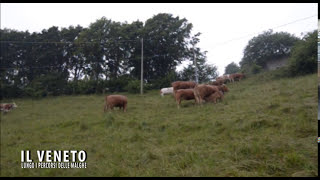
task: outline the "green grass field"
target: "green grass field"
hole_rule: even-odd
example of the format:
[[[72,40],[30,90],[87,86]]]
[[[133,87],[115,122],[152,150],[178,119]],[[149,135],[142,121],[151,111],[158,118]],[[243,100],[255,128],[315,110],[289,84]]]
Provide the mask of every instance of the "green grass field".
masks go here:
[[[6,114],[1,114],[1,176],[318,176],[318,130],[317,111],[318,107],[317,88],[317,74],[310,75],[296,78],[272,80],[266,72],[233,84],[227,84],[230,90],[226,95],[224,101],[216,104],[208,103],[201,107],[194,105],[194,101],[183,101],[179,111],[171,95],[161,98],[158,90],[150,91],[144,95],[121,93],[128,96],[128,108],[126,114],[116,109],[111,112],[103,113],[104,95],[89,95],[50,97],[38,100],[26,99],[15,99],[18,108]],[[21,150],[31,150],[31,157],[36,158],[36,150],[85,150],[87,154],[87,169],[21,169]]]

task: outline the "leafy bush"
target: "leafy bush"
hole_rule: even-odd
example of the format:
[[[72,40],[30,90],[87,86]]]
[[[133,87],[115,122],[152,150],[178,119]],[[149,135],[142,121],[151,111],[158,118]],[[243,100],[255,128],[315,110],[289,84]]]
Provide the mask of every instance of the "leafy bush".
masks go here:
[[[78,90],[80,93],[81,94],[92,94],[96,92],[96,86],[97,82],[93,80],[80,80],[82,81],[78,81]]]
[[[129,82],[133,80],[133,78],[128,75],[123,75],[115,79],[113,79],[106,81],[105,89],[106,88],[108,88],[110,92],[121,92],[125,91],[127,86]]]
[[[254,74],[260,73],[262,71],[262,67],[256,64],[253,64],[251,68],[251,73]]]
[[[50,95],[56,96],[59,95],[63,94],[65,90],[64,90],[67,84],[67,81],[63,79],[62,75],[58,73],[48,73],[50,74],[42,75],[34,79],[24,90],[26,95],[33,97],[44,97]]]
[[[22,97],[24,94],[23,90],[20,88],[14,85],[10,86],[10,85],[1,84],[0,89],[0,99],[7,98],[18,97]]]
[[[36,89],[33,87],[29,86],[24,89],[26,90],[24,90],[26,95],[31,97],[38,98],[47,96],[47,94],[45,90],[41,89]]]
[[[138,80],[132,80],[134,81],[130,81],[126,87],[126,90],[130,93],[139,93],[140,91],[140,81]]]
[[[290,77],[289,74],[289,70],[287,66],[283,66],[285,67],[282,67],[272,71],[271,75],[272,77],[272,79],[286,78]]]

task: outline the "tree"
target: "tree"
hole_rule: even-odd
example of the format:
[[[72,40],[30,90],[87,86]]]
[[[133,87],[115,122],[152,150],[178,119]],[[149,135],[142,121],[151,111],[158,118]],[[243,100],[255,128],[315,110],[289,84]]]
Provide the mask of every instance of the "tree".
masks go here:
[[[77,38],[79,38],[80,33],[85,29],[79,25],[75,27],[69,25],[69,28],[62,28],[61,33],[61,40],[64,44],[63,45],[63,51],[64,51],[63,55],[65,59],[65,62],[67,66],[73,81],[77,81],[81,76],[84,70],[84,65],[85,59],[83,53],[79,50],[80,45],[74,43]]]
[[[240,67],[235,63],[233,62],[229,64],[225,67],[225,74],[231,74],[236,73],[240,71]]]
[[[30,58],[28,54],[31,50],[29,46],[21,42],[27,41],[30,37],[30,33],[27,31],[25,32],[7,29],[0,29],[0,41],[5,41],[0,44],[0,87],[0,99],[7,97],[18,97],[23,95],[22,89],[28,81],[26,77],[27,71],[28,73],[26,60]],[[16,41],[21,43],[15,43]]]
[[[173,70],[175,70],[176,66],[189,57],[189,51],[188,47],[191,29],[192,29],[192,24],[188,22],[185,18],[181,19],[178,17],[173,17],[173,14],[160,13],[147,20],[143,29],[142,33],[144,40],[144,77],[147,81],[151,81],[165,76]],[[134,66],[135,70],[135,76],[137,76],[140,68],[140,62]]]
[[[282,57],[289,56],[290,53],[293,46],[299,39],[293,35],[290,34],[285,32],[279,32],[273,33],[273,31],[269,30],[251,39],[248,44],[245,48],[244,50],[244,54],[242,59],[240,62],[241,69],[244,69],[244,67],[251,67],[251,65],[255,64],[262,67],[265,67],[266,63],[268,60],[277,59]]]
[[[199,83],[203,83],[208,82],[218,77],[217,68],[216,66],[207,64],[205,63],[198,63],[197,67],[199,68],[198,73]],[[191,64],[190,64],[180,72],[180,79],[186,81],[195,81],[195,69],[193,65]]]
[[[206,52],[202,52],[201,53],[200,48],[195,48],[196,60],[196,64],[198,72],[198,77],[199,83],[201,83],[208,82],[217,77],[218,77],[217,68],[216,66],[207,64],[206,56]],[[180,79],[186,81],[195,81],[195,68],[193,60],[189,65],[180,72]]]
[[[109,53],[110,48],[109,47],[109,42],[112,41],[110,35],[112,21],[107,19],[104,17],[99,19],[95,22],[90,24],[89,28],[88,28],[81,32],[78,39],[74,42],[81,45],[80,50],[83,54],[85,60],[84,73],[89,76],[91,80],[97,81],[104,73],[104,68],[107,62],[110,62]],[[111,67],[108,69],[114,71],[113,67]]]
[[[61,42],[61,33],[58,28],[58,27],[53,26],[47,30],[46,29],[42,30],[42,32],[35,37],[37,37],[36,42],[40,42],[32,45],[34,49],[35,49],[37,53],[33,55],[33,66],[37,67],[41,67],[39,68],[35,68],[34,70],[34,74],[38,76],[53,72],[54,73],[59,73],[64,74],[63,78],[67,80],[69,75],[68,69],[66,65],[64,53],[63,44],[59,42]]]
[[[26,64],[27,66],[26,60],[28,57],[28,52],[30,52],[30,48],[23,43],[15,43],[16,40],[21,42],[26,41],[30,38],[30,33],[7,29],[2,29],[4,30],[0,30],[0,41],[6,41],[1,43],[0,63],[1,85],[9,85],[20,86],[23,80],[25,82],[24,76],[25,70]]]
[[[58,95],[62,94],[64,90],[64,86],[67,82],[69,77],[69,73],[67,64],[68,59],[66,55],[65,46],[62,42],[62,36],[61,32],[58,27],[54,26],[48,29],[44,29],[41,33],[35,35],[37,43],[33,44],[32,47],[34,51],[32,54],[33,59],[31,59],[30,64],[32,64],[32,74],[33,78],[29,85],[42,84],[38,86],[32,88],[39,92],[43,91],[46,92],[45,95]]]
[[[292,53],[289,59],[289,71],[292,77],[293,76],[302,75],[311,73],[315,73],[317,70],[317,53],[318,47],[317,43],[318,39],[318,33],[316,29],[315,31],[311,32],[304,36],[302,40],[297,43],[293,48]]]
[[[128,73],[130,70],[130,65],[135,64],[130,61],[132,60],[133,62],[139,58],[137,54],[141,54],[139,50],[140,43],[139,39],[141,34],[142,22],[137,21],[132,23],[132,24],[116,22],[103,17],[90,25],[89,28],[80,33],[79,37],[76,41],[76,43],[82,44],[80,51],[83,55],[85,59],[85,65],[86,64],[84,73],[88,75],[91,79],[96,80],[105,76],[106,79],[112,79],[117,78],[122,75]],[[140,64],[140,58],[139,60],[139,66]]]
[[[126,23],[122,24],[121,32],[122,36],[123,36],[120,50],[122,51],[122,58],[123,60],[120,72],[122,74],[130,74],[130,76],[134,77],[138,80],[140,76],[141,62],[141,42],[143,26],[143,22],[139,21],[135,21],[130,24]]]
[[[198,79],[199,83],[204,82],[208,82],[217,77],[218,75],[216,66],[207,64],[207,59],[206,55],[207,51],[202,52],[200,48],[196,48],[197,43],[201,42],[200,41],[199,36],[202,34],[199,32],[193,36],[189,42],[191,46],[189,47],[188,54],[188,59],[193,63],[191,63],[178,74],[180,74],[180,78],[181,80],[190,81],[194,81],[196,80],[195,75],[195,66],[196,64],[197,69]],[[196,63],[195,65],[194,59],[195,57],[196,59]]]

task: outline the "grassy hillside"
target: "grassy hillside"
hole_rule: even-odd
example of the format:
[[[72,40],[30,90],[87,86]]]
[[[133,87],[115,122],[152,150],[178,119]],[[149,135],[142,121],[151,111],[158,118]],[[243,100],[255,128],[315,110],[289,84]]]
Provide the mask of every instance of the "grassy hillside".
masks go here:
[[[171,95],[161,98],[158,91],[151,91],[144,95],[125,94],[129,99],[127,112],[123,113],[117,109],[112,112],[103,114],[104,95],[48,97],[40,100],[22,99],[14,100],[19,107],[11,112],[1,116],[1,176],[318,176],[318,147],[317,140],[318,132],[317,109],[317,74],[310,75],[296,78],[272,80],[270,74],[263,73],[234,84],[227,84],[230,89],[222,103],[214,104],[209,103],[201,107],[195,106],[193,101],[183,101],[179,111]],[[20,150],[31,150],[31,156],[35,158],[37,150],[85,150],[87,154],[87,169],[21,169],[20,164]]]

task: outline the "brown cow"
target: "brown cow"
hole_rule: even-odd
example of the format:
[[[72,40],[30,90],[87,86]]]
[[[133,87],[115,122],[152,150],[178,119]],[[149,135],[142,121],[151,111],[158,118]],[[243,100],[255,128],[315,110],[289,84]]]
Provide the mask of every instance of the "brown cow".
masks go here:
[[[224,96],[222,92],[221,91],[217,91],[219,92],[216,92],[212,94],[211,95],[204,98],[205,101],[208,102],[212,102],[216,103],[219,98],[221,102],[222,101]]]
[[[127,105],[128,101],[126,96],[120,95],[108,95],[110,96],[106,96],[105,99],[104,112],[109,109],[113,110],[113,107],[119,107],[120,109],[123,108],[123,112],[126,112]],[[106,108],[107,106],[107,110]]]
[[[196,82],[190,81],[176,81],[172,83],[171,84],[173,88],[173,91],[174,97],[176,92],[178,89],[192,89],[196,86]]]
[[[194,90],[192,89],[180,89],[176,91],[176,93],[175,97],[178,109],[180,108],[181,100],[190,100],[195,99],[194,92]]]
[[[239,80],[239,81],[244,78],[245,78],[245,75],[242,73],[235,73],[230,75],[231,82],[234,82],[235,80]]]
[[[196,99],[196,101],[198,104],[202,104],[202,101],[203,103],[205,97],[209,96],[214,93],[219,91],[218,87],[216,86],[201,84],[202,85],[197,85],[194,89],[194,95]]]

